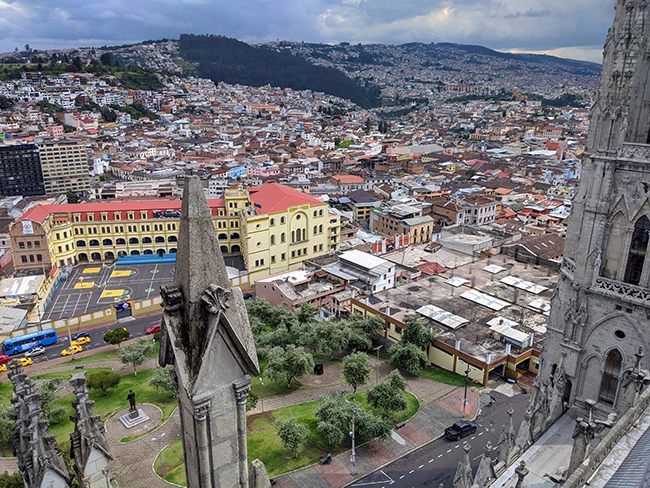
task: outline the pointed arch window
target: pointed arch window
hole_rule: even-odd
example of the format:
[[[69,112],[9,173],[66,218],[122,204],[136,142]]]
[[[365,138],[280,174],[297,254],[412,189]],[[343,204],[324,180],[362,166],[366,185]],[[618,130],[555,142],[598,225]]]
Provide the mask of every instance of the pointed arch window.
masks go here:
[[[613,407],[615,401],[618,388],[619,378],[621,372],[622,362],[622,356],[618,349],[614,349],[608,354],[604,372],[603,374],[599,398],[599,402]]]
[[[650,221],[646,216],[642,216],[636,223],[632,237],[628,254],[627,264],[624,279],[625,282],[635,285],[639,284],[645,260],[650,232]]]

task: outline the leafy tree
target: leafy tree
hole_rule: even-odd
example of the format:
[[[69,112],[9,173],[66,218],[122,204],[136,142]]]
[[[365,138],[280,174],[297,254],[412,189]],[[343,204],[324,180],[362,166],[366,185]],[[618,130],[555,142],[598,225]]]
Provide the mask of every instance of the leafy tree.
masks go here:
[[[334,352],[338,352],[343,348],[347,346],[348,333],[344,322],[318,322],[311,330],[309,334],[303,336],[303,345],[313,350],[320,350],[333,357]]]
[[[393,370],[384,381],[371,389],[368,393],[368,402],[375,408],[383,411],[387,413],[402,411],[408,407],[408,402],[404,396],[404,392],[406,388],[406,382],[398,370]]]
[[[372,338],[376,333],[384,328],[384,324],[381,319],[375,316],[371,316],[367,318],[357,314],[352,316],[347,322],[348,341],[347,348],[354,351],[369,351],[372,347]]]
[[[297,319],[300,324],[311,323],[315,322],[315,316],[318,312],[318,309],[307,303],[303,303],[300,307],[297,313]]]
[[[388,352],[391,362],[396,366],[412,372],[418,371],[428,366],[429,362],[428,358],[425,352],[415,344],[405,342],[402,340],[391,347]]]
[[[101,64],[105,66],[109,66],[112,64],[111,61],[111,54],[107,52],[105,52],[100,56],[100,60]]]
[[[66,198],[67,196],[68,203],[74,204],[79,202],[80,198],[77,194],[70,190],[69,189],[66,193]]]
[[[287,381],[288,388],[291,388],[291,380],[294,378],[301,378],[314,368],[314,362],[312,356],[300,348],[293,345],[288,345],[286,350],[281,347],[275,347],[270,350],[268,354],[268,365],[265,371],[267,376],[272,379],[283,379]]]
[[[80,58],[78,56],[74,58],[72,63],[73,65],[77,71],[81,71],[83,66],[83,64]]]
[[[47,411],[47,418],[50,425],[56,425],[60,423],[65,417],[68,413],[68,408],[66,405],[59,403],[52,403]]]
[[[127,329],[123,327],[118,327],[106,333],[103,338],[104,342],[114,345],[120,346],[120,343],[124,341],[129,339],[130,335]]]
[[[249,411],[255,408],[258,402],[258,397],[251,391],[250,391],[247,397],[246,402],[246,411]]]
[[[4,110],[12,108],[15,102],[11,99],[7,97],[3,96],[0,95],[0,110]]]
[[[87,388],[102,390],[105,396],[107,396],[107,389],[115,387],[120,383],[121,379],[121,374],[114,372],[99,372],[89,376],[87,382]]]
[[[415,345],[424,350],[431,342],[435,336],[435,333],[429,331],[424,327],[419,319],[415,316],[409,316],[404,319],[404,322],[407,326],[402,335],[401,341]]]
[[[393,426],[390,419],[375,415],[366,410],[358,409],[355,415],[355,437],[367,440],[378,438],[381,440],[389,439]]]
[[[364,353],[358,352],[345,357],[343,361],[343,374],[347,383],[353,387],[353,398],[356,398],[356,393],[358,386],[365,384],[372,370],[370,362],[366,354]]]
[[[309,430],[303,425],[298,423],[294,417],[288,419],[275,421],[278,429],[277,434],[281,439],[284,449],[295,455],[296,459],[302,447],[302,446],[309,436]]]
[[[159,390],[165,392],[169,392],[175,397],[177,393],[176,387],[173,381],[171,374],[173,367],[172,365],[168,365],[163,368],[155,368],[149,380],[149,384],[155,387]]]
[[[150,342],[143,339],[138,339],[138,341],[134,343],[126,345],[118,351],[120,359],[123,364],[131,364],[134,369],[134,375],[137,376],[137,372],[136,367],[141,365],[146,361],[147,357],[153,346]]]
[[[16,472],[10,475],[6,470],[0,477],[0,487],[5,488],[25,488],[25,483],[23,477],[20,471],[16,471]]]
[[[341,394],[334,396],[325,394],[322,398],[321,402],[313,414],[319,421],[316,429],[323,434],[327,440],[330,446],[339,446],[348,435],[351,417],[350,407],[345,403],[345,394]]]
[[[13,407],[6,405],[0,405],[0,442],[5,443],[10,443],[12,439],[12,435],[15,429],[15,422],[11,418],[11,414],[13,411]]]
[[[63,378],[53,378],[44,380],[38,388],[38,390],[41,395],[41,403],[44,409],[47,409],[54,400],[56,391],[63,381]]]

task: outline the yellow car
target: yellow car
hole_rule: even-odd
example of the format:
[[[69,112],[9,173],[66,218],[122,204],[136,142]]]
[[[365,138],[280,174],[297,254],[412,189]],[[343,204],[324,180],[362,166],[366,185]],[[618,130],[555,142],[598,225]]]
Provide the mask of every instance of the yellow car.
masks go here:
[[[32,358],[30,357],[26,358],[22,357],[24,358],[20,358],[22,368],[28,365],[32,365],[33,363]]]
[[[7,370],[7,366],[6,364],[2,364],[1,366],[0,364],[0,372],[6,372]]]
[[[91,342],[91,339],[88,337],[79,337],[79,338],[71,342],[73,343],[70,344],[80,346],[87,343]]]
[[[75,355],[83,350],[81,346],[75,344],[71,346],[72,348],[72,352],[70,347],[62,351],[61,354],[63,356],[71,355],[74,351]]]

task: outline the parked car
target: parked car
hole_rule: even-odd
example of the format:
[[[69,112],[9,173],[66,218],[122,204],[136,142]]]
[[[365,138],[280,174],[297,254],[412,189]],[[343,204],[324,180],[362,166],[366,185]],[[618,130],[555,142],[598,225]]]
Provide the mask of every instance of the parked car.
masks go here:
[[[82,337],[86,337],[89,338],[89,334],[87,331],[83,331],[78,333],[73,336],[73,340],[75,340],[75,341]]]
[[[33,363],[32,358],[30,357],[26,358],[22,357],[24,358],[20,358],[22,368],[28,365],[32,365]]]
[[[153,334],[161,331],[161,324],[157,324],[152,327],[146,329],[146,334]]]
[[[7,367],[6,362],[5,364],[1,364],[0,367],[0,372],[5,372],[7,371]]]
[[[43,354],[47,351],[46,350],[43,346],[38,346],[26,352],[25,351],[24,357],[31,357]]]
[[[72,345],[72,346],[62,351],[61,354],[63,356],[71,355],[74,351],[75,354],[83,351],[82,347],[78,345]]]
[[[4,354],[0,354],[0,364],[3,364],[9,362],[11,359],[12,358],[8,355]]]
[[[455,422],[451,427],[446,428],[444,432],[445,437],[453,441],[456,441],[465,436],[474,433],[477,429],[477,425],[473,422],[465,420]]]
[[[74,345],[80,346],[87,343],[91,342],[91,339],[87,336],[83,336],[73,340],[71,344]]]

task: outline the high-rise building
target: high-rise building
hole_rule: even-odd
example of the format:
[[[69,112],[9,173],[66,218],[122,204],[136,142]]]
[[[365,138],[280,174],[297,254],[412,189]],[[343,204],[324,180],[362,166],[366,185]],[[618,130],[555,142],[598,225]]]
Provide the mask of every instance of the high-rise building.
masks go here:
[[[31,196],[42,195],[46,194],[38,147],[34,144],[22,144],[20,145],[14,145],[0,146],[0,195],[7,196]]]
[[[650,60],[645,51],[648,44],[650,13],[644,0],[618,0],[614,22],[607,36],[600,85],[592,111],[587,148],[579,190],[575,198],[568,228],[560,279],[554,296],[542,358],[538,391],[563,388],[557,393],[565,407],[570,404],[585,405],[595,401],[594,413],[624,412],[630,405],[626,376],[634,368],[639,347],[650,350],[650,262],[648,244],[650,236],[650,116]],[[639,367],[646,370],[649,366],[647,354]],[[551,417],[557,418],[564,409],[551,410]]]
[[[43,143],[38,147],[46,193],[59,193],[70,191],[77,193],[84,193],[90,189],[90,181],[87,150],[83,144],[57,142],[55,143]]]

